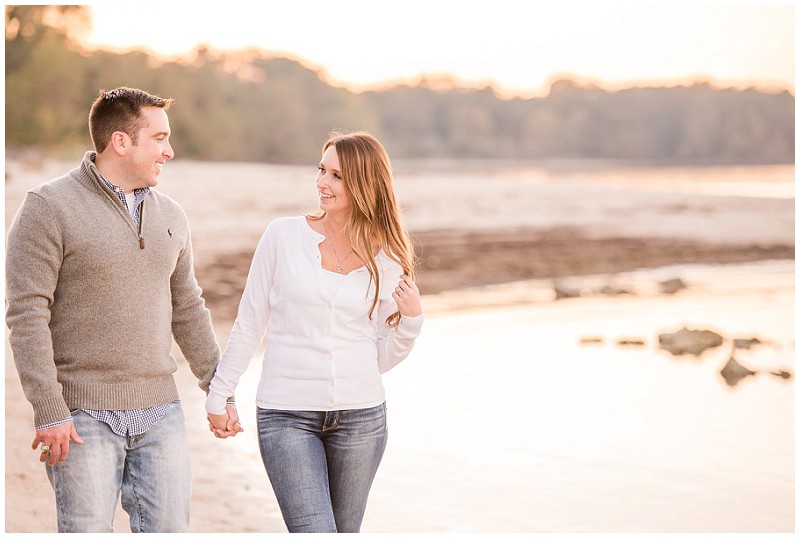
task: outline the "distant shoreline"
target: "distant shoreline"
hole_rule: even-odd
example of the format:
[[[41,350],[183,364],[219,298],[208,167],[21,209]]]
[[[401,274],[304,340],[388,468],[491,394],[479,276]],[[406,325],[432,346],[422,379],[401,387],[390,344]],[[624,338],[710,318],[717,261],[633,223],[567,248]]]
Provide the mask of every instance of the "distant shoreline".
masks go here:
[[[444,156],[419,158],[409,157],[392,158],[394,175],[412,173],[420,169],[426,172],[449,172],[473,169],[481,172],[503,170],[527,170],[532,168],[550,172],[567,173],[643,168],[697,168],[701,169],[755,167],[793,166],[795,161],[783,159],[742,161],[689,158],[645,158],[569,157],[516,158],[496,157],[463,157]],[[46,160],[59,165],[59,170],[65,172],[75,166],[89,148],[83,146],[54,148],[44,148],[36,146],[5,147],[5,161],[37,168],[41,162]],[[251,159],[235,160],[205,160],[193,157],[179,157],[177,162],[214,163],[248,164],[280,167],[306,165],[306,161],[292,162],[255,161]]]
[[[447,291],[527,280],[616,273],[681,264],[728,264],[767,260],[795,259],[794,245],[779,244],[765,245],[719,244],[679,239],[614,237],[591,238],[571,228],[556,228],[550,230],[532,229],[480,230],[432,230],[412,233],[420,261],[418,269],[418,284],[423,295],[432,295]],[[252,257],[252,249],[243,251],[219,253],[206,261],[197,261],[196,274],[209,307],[215,319],[233,321]]]
[[[787,166],[716,167],[712,169],[612,169],[607,171],[542,169],[518,160],[396,161],[396,186],[405,221],[415,239],[420,260],[418,282],[424,294],[537,279],[555,279],[580,275],[610,275],[634,270],[688,264],[726,264],[795,258],[794,170]],[[190,219],[196,275],[216,320],[234,320],[252,254],[267,223],[282,216],[298,215],[314,210],[313,167],[231,162],[202,162],[180,159],[170,165],[157,189],[180,203]],[[28,190],[78,165],[49,158],[14,159],[7,154],[5,190],[6,230]],[[579,168],[589,165],[586,161],[572,160],[561,165]]]

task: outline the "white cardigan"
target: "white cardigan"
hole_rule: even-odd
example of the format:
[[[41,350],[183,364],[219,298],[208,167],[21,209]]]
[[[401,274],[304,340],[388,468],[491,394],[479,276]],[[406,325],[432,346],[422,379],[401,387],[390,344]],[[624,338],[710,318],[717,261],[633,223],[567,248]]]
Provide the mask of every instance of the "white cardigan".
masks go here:
[[[333,295],[326,286],[318,245],[326,238],[309,226],[304,216],[277,219],[270,223],[257,246],[230,338],[210,386],[205,408],[209,413],[224,414],[226,398],[234,395],[235,388],[266,333],[267,341],[256,398],[258,407],[270,409],[327,411],[373,407],[384,402],[385,396],[381,376],[408,356],[421,329],[424,316],[402,317],[397,329],[386,326],[385,319],[398,308],[391,295],[403,271],[400,265],[381,252],[375,258],[380,276],[379,302],[370,320],[367,315],[372,304],[374,285],[365,266],[349,272]]]

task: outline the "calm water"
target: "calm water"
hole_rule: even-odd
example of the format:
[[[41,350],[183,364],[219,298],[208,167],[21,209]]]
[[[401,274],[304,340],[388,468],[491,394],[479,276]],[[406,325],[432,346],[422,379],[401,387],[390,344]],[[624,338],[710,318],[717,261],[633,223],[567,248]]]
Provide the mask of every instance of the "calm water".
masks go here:
[[[732,353],[731,338],[755,336],[769,344],[736,354],[739,361],[754,370],[783,369],[794,373],[794,263],[780,262],[723,267],[676,267],[616,276],[616,283],[638,288],[638,296],[551,301],[547,282],[521,283],[427,299],[427,325],[410,359],[386,375],[391,441],[375,484],[363,530],[405,532],[496,531],[535,532],[792,532],[795,519],[794,420],[795,382],[762,373],[728,388],[719,372]],[[708,240],[794,241],[794,167],[643,169],[556,172],[521,168],[498,170],[447,165],[435,170],[398,169],[398,190],[412,228],[579,225],[607,234],[673,235]],[[657,348],[657,335],[684,327],[715,330],[726,338],[724,345],[697,358],[676,358]],[[657,295],[654,282],[681,277],[691,286],[674,296]],[[285,175],[269,176],[261,201],[280,191],[287,198]],[[522,295],[532,298],[529,305],[450,310],[448,304],[515,304]],[[239,401],[251,401],[259,367],[252,364]],[[292,168],[295,198],[306,195],[302,171]],[[617,338],[643,339],[645,346],[619,347]],[[292,202],[283,198],[275,212],[291,212]],[[580,338],[600,336],[602,344],[581,345]]]
[[[753,370],[786,370],[794,374],[794,264],[790,261],[719,267],[674,267],[616,276],[641,291],[635,296],[548,301],[535,299],[530,305],[447,312],[444,300],[430,300],[425,328],[411,357],[385,376],[390,425],[390,443],[374,487],[363,530],[379,532],[792,532],[795,518],[794,424],[795,382],[763,373],[744,379],[734,387],[727,386],[719,372],[732,354],[732,338],[757,337],[766,344],[735,353],[738,361]],[[698,357],[674,357],[657,346],[657,334],[685,327],[714,330],[726,337],[723,345]],[[678,275],[691,287],[671,297],[648,291],[647,284]],[[541,297],[547,282],[528,282],[476,292],[500,297],[523,289],[532,297]],[[240,402],[252,401],[259,365],[255,360],[236,393]],[[644,346],[622,347],[615,343],[620,338],[643,340]],[[252,422],[248,405],[239,407],[245,424]],[[600,344],[580,344],[582,337],[601,337]],[[255,450],[255,439],[240,445]]]
[[[754,370],[784,369],[794,373],[793,262],[720,268],[673,268],[693,286],[678,295],[578,299],[525,306],[430,316],[411,359],[386,376],[392,437],[365,526],[377,530],[417,531],[634,532],[791,532],[794,528],[794,383],[765,373],[744,379],[731,389],[718,373],[733,352],[729,338],[756,336],[769,344],[736,354],[738,361]],[[697,358],[677,358],[657,348],[657,335],[684,327],[712,329],[726,337],[724,345]],[[627,349],[614,344],[618,338],[642,339],[646,345]],[[602,344],[580,345],[583,336],[602,336]]]
[[[406,222],[412,230],[468,228],[472,229],[576,227],[597,235],[624,237],[685,237],[713,241],[794,242],[794,166],[622,168],[535,166],[527,164],[446,161],[435,163],[397,163],[396,187]],[[191,221],[196,256],[200,261],[206,253],[241,249],[251,253],[267,222],[280,216],[295,215],[316,210],[315,166],[284,166],[252,163],[195,162],[178,159],[165,166],[158,189],[181,202]],[[26,190],[75,166],[76,162],[34,162],[6,161],[6,226],[10,224]]]

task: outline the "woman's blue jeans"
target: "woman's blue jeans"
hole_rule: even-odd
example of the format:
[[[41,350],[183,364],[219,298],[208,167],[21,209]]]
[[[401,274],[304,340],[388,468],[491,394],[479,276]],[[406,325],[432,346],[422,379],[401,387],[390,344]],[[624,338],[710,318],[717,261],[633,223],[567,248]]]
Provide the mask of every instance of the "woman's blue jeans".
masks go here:
[[[385,403],[372,408],[335,411],[284,411],[258,408],[257,417],[261,455],[289,532],[358,532],[365,512],[369,491],[385,449],[388,435]]]

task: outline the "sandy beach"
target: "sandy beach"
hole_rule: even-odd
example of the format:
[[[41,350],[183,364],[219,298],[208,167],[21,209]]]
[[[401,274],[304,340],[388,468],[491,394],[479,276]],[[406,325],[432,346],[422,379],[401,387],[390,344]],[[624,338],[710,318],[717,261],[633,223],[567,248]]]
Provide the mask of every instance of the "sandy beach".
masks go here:
[[[513,163],[489,169],[472,165],[397,163],[397,191],[420,254],[419,285],[425,295],[426,327],[411,358],[385,376],[390,410],[390,445],[376,481],[363,530],[370,532],[589,532],[792,532],[794,528],[794,167],[636,169],[539,168]],[[226,343],[255,244],[271,218],[315,211],[314,167],[234,163],[205,163],[176,160],[165,166],[159,189],[182,203],[192,225],[196,270],[222,347]],[[194,483],[191,532],[264,532],[285,530],[257,450],[252,399],[260,365],[255,358],[237,395],[246,432],[233,439],[218,441],[207,430],[201,393],[176,347],[177,375],[190,438]],[[32,412],[21,391],[6,338],[5,532],[55,532],[53,492],[31,446]],[[10,158],[6,163],[5,202],[6,230],[27,189],[74,167],[75,163]],[[658,349],[657,333],[682,327],[712,327],[726,337],[724,346],[693,359],[674,359]],[[784,369],[793,375],[787,380],[759,372],[731,391],[718,376],[734,338],[757,336],[769,344],[738,357],[757,370]],[[659,290],[659,283],[679,277],[688,287],[672,295]],[[556,284],[579,290],[579,298],[555,301]],[[119,509],[115,530],[127,532],[126,514]],[[615,343],[625,338],[640,341],[630,348]],[[768,450],[753,443],[756,437],[772,444]],[[740,462],[746,472],[725,473]],[[604,285],[625,293],[600,292]]]

